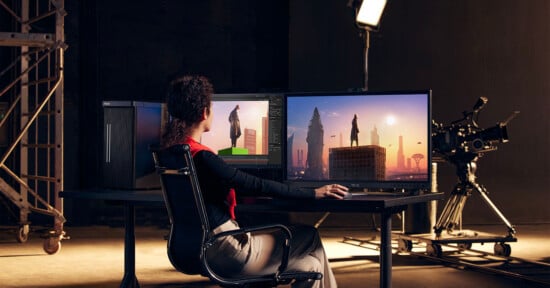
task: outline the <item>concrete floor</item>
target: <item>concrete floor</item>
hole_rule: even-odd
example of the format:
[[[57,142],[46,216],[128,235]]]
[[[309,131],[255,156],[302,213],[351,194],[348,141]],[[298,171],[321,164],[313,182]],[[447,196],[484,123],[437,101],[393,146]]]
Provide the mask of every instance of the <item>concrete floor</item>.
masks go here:
[[[28,242],[21,244],[15,241],[13,228],[0,230],[0,287],[118,287],[123,275],[123,228],[104,226],[64,227],[71,239],[63,240],[61,249],[56,255],[47,255],[42,248],[42,240],[37,233],[32,233]],[[468,269],[460,269],[449,267],[416,256],[393,254],[393,287],[515,287],[544,287],[525,281]],[[365,239],[373,236],[372,232],[321,226],[320,231],[340,288],[379,287],[379,269],[377,251],[342,243],[342,236],[351,236]],[[136,274],[142,287],[216,287],[207,282],[204,277],[184,275],[174,270],[166,255],[166,242],[163,238],[167,233],[166,229],[153,226],[137,226],[136,231]],[[516,225],[518,242],[512,244],[512,256],[532,260],[550,262],[550,246],[547,241],[550,236],[550,224],[538,225]],[[499,233],[506,230],[501,226],[479,226],[467,228],[480,231]],[[474,244],[473,248],[492,251],[493,244]],[[361,256],[352,261],[350,257]]]

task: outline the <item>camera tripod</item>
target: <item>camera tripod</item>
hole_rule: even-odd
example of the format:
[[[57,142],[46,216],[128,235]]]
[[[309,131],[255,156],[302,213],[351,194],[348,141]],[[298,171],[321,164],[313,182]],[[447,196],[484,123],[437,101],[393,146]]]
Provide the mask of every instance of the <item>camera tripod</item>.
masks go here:
[[[461,224],[462,212],[467,199],[473,192],[477,192],[481,195],[483,199],[503,222],[504,222],[508,229],[508,236],[513,237],[516,231],[510,223],[491,200],[488,196],[488,191],[481,185],[476,182],[476,177],[475,173],[477,168],[477,161],[480,157],[479,153],[463,152],[445,158],[456,166],[456,171],[459,181],[455,186],[448,199],[442,212],[434,228],[434,233],[439,237],[445,228],[450,234],[455,228]]]

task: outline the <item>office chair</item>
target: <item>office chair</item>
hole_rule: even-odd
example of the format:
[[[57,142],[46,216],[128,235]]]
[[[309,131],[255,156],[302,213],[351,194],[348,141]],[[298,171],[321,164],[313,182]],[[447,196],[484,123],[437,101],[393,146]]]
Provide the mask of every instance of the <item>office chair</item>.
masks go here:
[[[168,257],[172,265],[180,272],[192,275],[201,274],[222,287],[273,287],[288,284],[295,280],[320,280],[323,274],[315,272],[294,272],[285,271],[288,263],[291,233],[287,227],[279,224],[251,227],[214,234],[210,227],[206,210],[189,146],[185,144],[175,146],[162,150],[157,147],[151,147],[157,172],[160,176],[162,190],[171,226],[167,248]],[[284,255],[276,273],[264,275],[245,276],[237,278],[227,278],[216,273],[210,266],[206,257],[209,248],[219,239],[223,237],[252,232],[265,231],[273,231],[280,230],[285,235],[284,248]]]

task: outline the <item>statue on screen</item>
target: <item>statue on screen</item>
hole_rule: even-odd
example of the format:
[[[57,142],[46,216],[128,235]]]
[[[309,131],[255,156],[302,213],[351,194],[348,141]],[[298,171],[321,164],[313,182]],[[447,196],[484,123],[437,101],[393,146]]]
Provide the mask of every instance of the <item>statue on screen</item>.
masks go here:
[[[351,138],[351,146],[353,146],[353,142],[355,141],[356,142],[356,146],[358,146],[358,135],[359,131],[357,121],[357,114],[354,114],[354,117],[352,121],[352,126],[350,140]]]
[[[236,105],[234,109],[231,112],[228,119],[230,123],[230,129],[231,147],[236,147],[236,143],[238,138],[241,136],[241,132],[239,116],[238,115],[239,105]]]

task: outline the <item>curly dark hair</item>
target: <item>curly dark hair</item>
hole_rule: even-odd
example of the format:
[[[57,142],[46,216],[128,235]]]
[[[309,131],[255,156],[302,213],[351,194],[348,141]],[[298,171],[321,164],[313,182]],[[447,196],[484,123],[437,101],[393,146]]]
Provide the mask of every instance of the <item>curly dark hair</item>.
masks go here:
[[[168,111],[172,119],[167,125],[165,135],[163,135],[163,146],[168,147],[180,143],[188,133],[187,128],[201,121],[202,114],[205,108],[209,109],[211,104],[212,95],[214,92],[213,86],[207,77],[195,75],[188,75],[178,78],[172,81],[169,86],[166,101]]]

